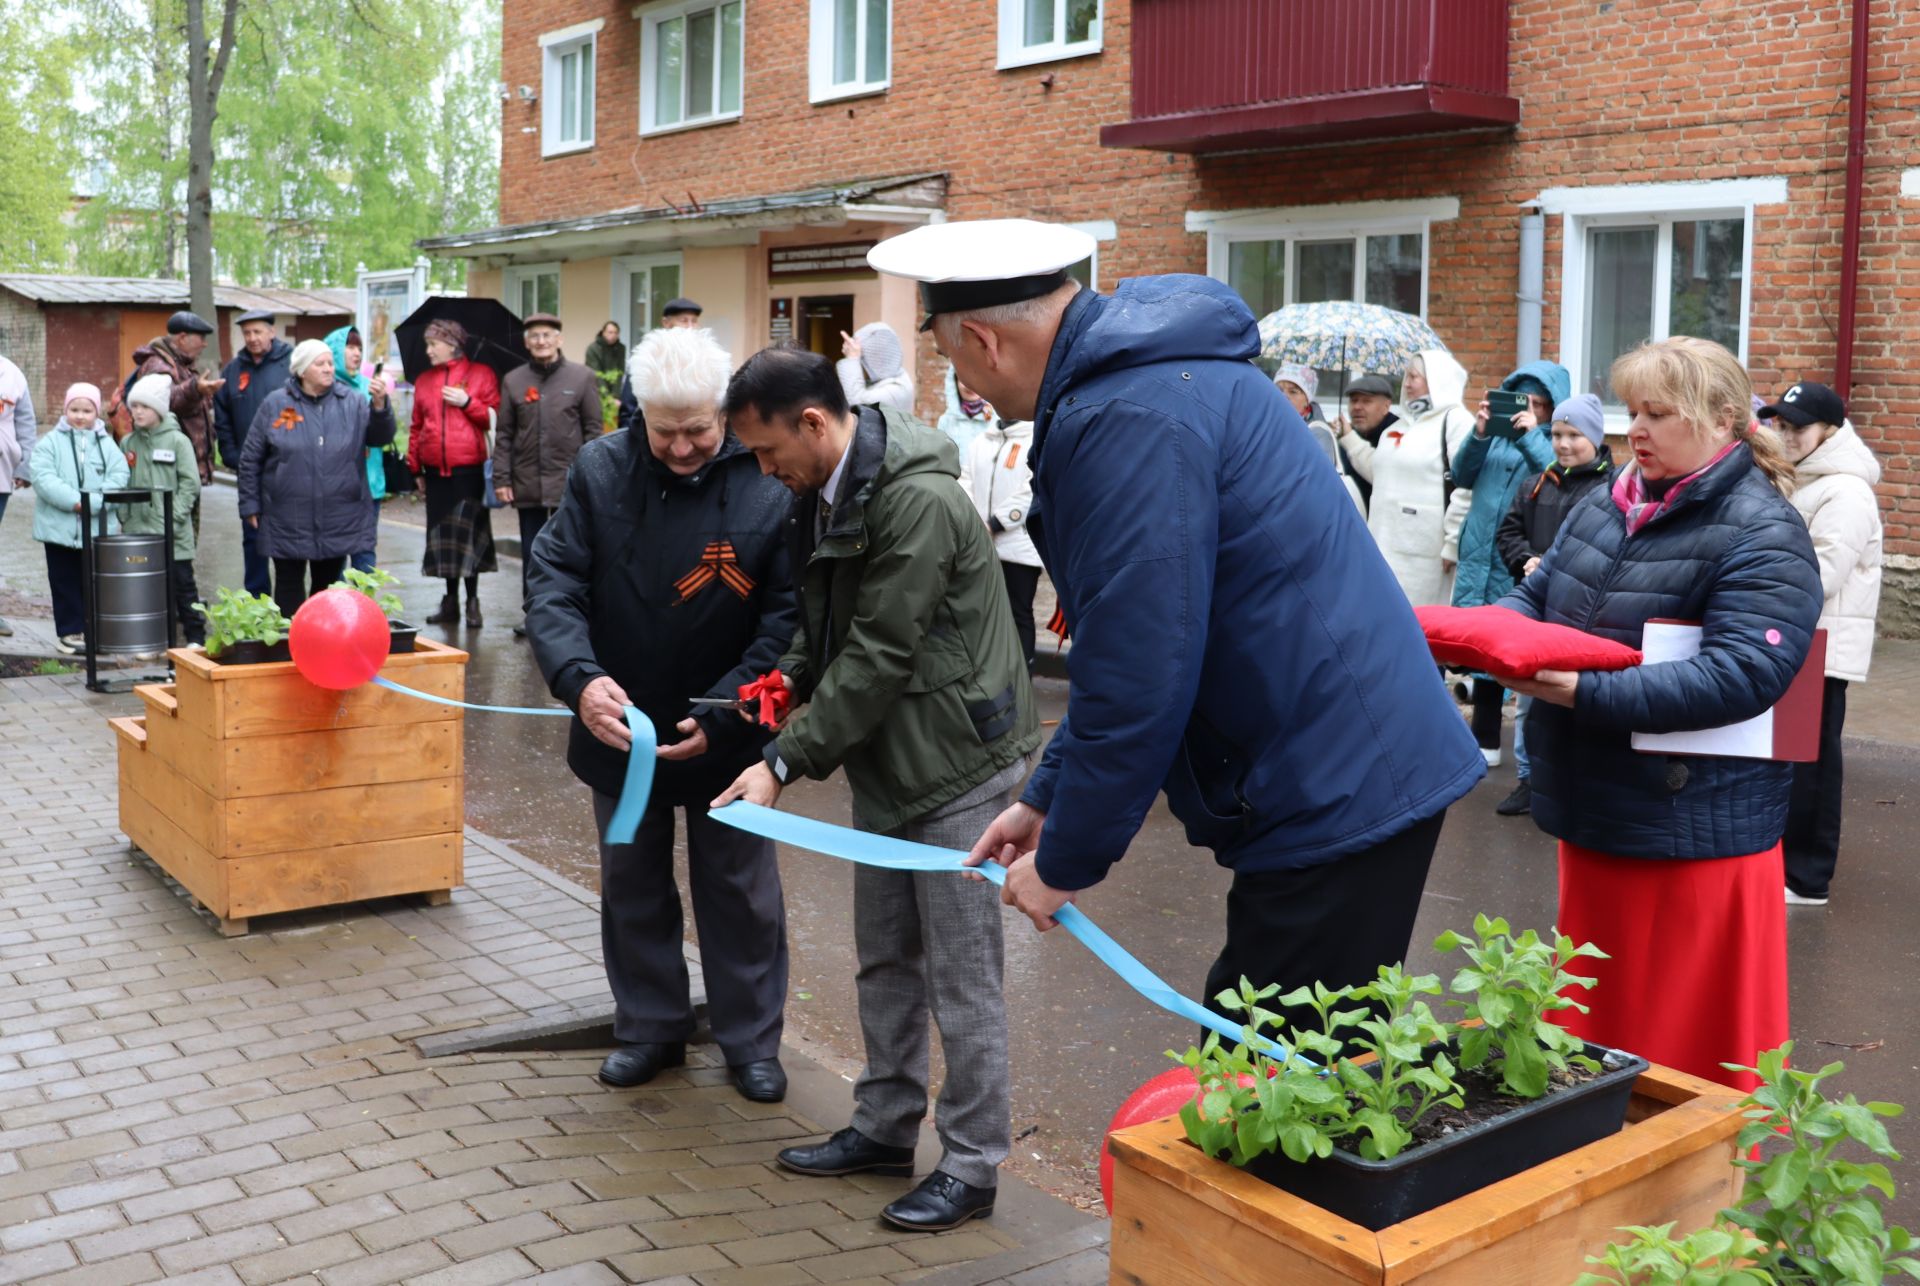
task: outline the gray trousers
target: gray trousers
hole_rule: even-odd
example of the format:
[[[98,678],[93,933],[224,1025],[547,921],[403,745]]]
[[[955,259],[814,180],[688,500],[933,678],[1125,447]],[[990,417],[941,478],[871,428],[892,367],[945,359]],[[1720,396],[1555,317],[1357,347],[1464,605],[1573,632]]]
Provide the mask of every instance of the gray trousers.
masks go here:
[[[940,1031],[947,1072],[935,1109],[935,1123],[944,1151],[937,1169],[976,1187],[992,1187],[1010,1146],[1008,1038],[1003,986],[1004,946],[1002,909],[998,887],[950,873],[897,872],[859,865],[854,876],[855,941],[858,964],[856,987],[867,1061],[855,1088],[854,1128],[882,1145],[913,1146],[929,1103],[929,1010]],[[967,795],[888,834],[898,838],[950,848],[970,849],[1025,776],[1027,765],[1018,761]]]
[[[688,807],[687,814],[690,889],[712,1032],[730,1066],[778,1056],[789,972],[782,888],[773,842],[711,820],[704,807]],[[675,810],[656,801],[647,807],[633,845],[600,844],[603,956],[615,1006],[614,1037],[620,1044],[671,1043],[687,1040],[695,1026],[683,947],[683,916],[673,865]],[[614,797],[593,793],[595,818],[602,835],[617,803]]]

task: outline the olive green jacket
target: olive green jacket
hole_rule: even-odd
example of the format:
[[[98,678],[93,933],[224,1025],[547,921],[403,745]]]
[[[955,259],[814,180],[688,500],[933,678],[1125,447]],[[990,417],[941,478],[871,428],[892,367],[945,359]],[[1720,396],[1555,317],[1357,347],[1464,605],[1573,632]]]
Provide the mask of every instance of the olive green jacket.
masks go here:
[[[990,534],[959,485],[956,449],[948,438],[897,410],[860,408],[841,496],[830,527],[815,547],[817,493],[797,500],[790,521],[790,551],[800,593],[801,623],[780,667],[794,687],[796,711],[766,753],[778,776],[824,778],[844,766],[858,819],[865,829],[887,833],[961,796],[1031,752],[1040,742],[1035,702]]]
[[[121,444],[129,459],[128,488],[173,491],[173,556],[176,561],[191,562],[195,556],[195,533],[191,514],[199,500],[200,480],[192,442],[170,412],[150,430],[135,426]],[[119,506],[123,531],[129,534],[160,534],[165,528],[163,501],[157,494],[153,499]],[[155,453],[171,453],[171,459],[154,460]]]

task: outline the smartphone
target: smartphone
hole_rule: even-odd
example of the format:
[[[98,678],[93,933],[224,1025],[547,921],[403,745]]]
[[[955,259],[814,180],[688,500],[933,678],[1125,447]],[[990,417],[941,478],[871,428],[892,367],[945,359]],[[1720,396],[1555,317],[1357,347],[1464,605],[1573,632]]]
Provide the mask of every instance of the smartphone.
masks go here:
[[[1488,393],[1489,413],[1487,431],[1489,435],[1512,439],[1519,437],[1520,433],[1515,430],[1512,421],[1513,416],[1529,409],[1526,395],[1501,389],[1494,389]]]

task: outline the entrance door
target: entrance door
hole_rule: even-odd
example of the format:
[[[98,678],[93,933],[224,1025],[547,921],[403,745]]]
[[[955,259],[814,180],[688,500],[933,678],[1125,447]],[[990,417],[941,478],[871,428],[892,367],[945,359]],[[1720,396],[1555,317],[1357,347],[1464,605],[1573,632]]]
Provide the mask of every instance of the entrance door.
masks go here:
[[[677,254],[624,258],[614,260],[613,302],[610,316],[622,326],[622,338],[632,349],[647,332],[661,325],[660,309],[681,293],[681,257]]]
[[[842,347],[842,333],[851,334],[854,328],[854,297],[850,295],[806,297],[800,300],[800,339],[805,348],[834,360],[840,359]]]

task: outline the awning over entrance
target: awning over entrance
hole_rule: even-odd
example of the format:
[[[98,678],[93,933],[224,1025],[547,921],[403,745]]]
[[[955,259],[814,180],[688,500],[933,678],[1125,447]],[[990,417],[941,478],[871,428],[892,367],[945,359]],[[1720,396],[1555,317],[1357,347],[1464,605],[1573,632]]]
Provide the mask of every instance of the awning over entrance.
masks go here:
[[[812,226],[834,226],[852,221],[922,223],[940,218],[946,204],[947,174],[935,172],[857,181],[787,193],[701,201],[689,194],[688,204],[626,208],[578,218],[511,225],[419,240],[415,245],[431,255],[474,259],[477,267],[566,258],[579,254],[621,254],[656,248],[752,244],[763,231]]]

